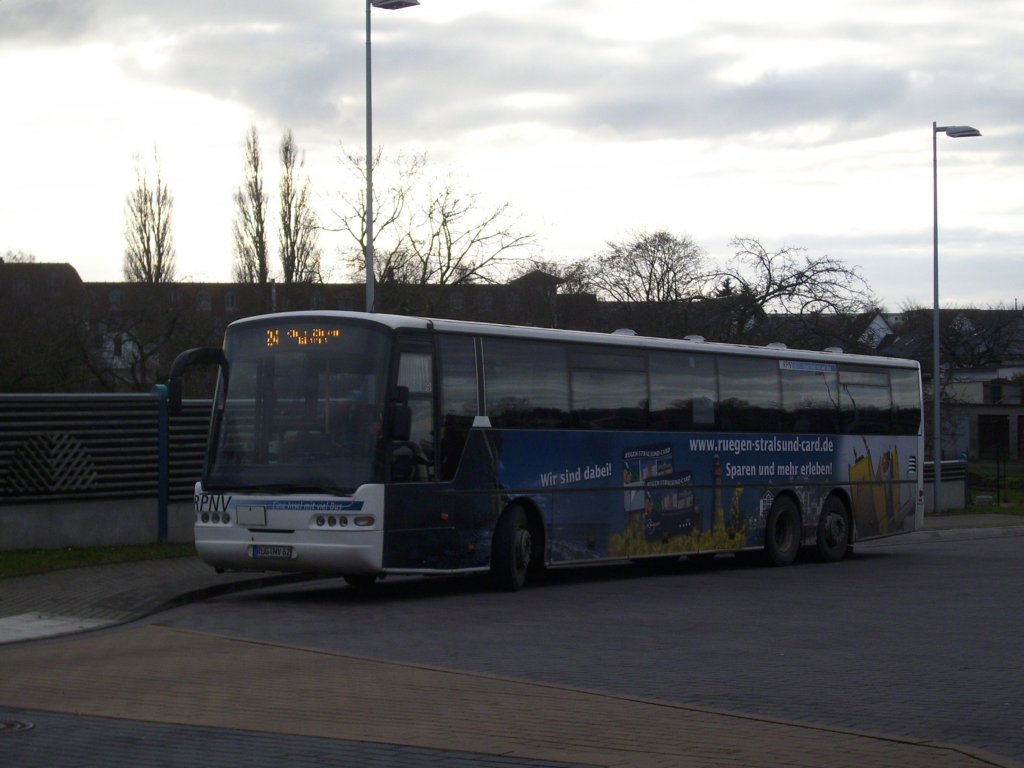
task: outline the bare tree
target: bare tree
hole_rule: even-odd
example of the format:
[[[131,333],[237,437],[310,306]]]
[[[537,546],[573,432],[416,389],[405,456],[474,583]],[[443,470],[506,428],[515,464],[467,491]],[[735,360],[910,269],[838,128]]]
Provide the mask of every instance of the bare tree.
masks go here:
[[[244,183],[235,191],[236,215],[234,223],[235,256],[234,275],[236,282],[264,285],[269,281],[269,271],[266,226],[266,212],[268,201],[263,185],[263,164],[257,128],[252,126],[246,137],[244,147]]]
[[[221,333],[216,314],[200,310],[201,294],[179,286],[138,284],[122,288],[116,308],[105,302],[91,302],[79,318],[79,324],[88,329],[91,337],[82,342],[81,353],[96,386],[109,391],[149,391],[154,383],[166,379],[171,364],[178,352],[191,346],[214,343]]]
[[[427,205],[406,236],[408,247],[415,264],[417,284],[453,285],[491,280],[494,272],[512,253],[533,243],[534,235],[520,232],[515,226],[515,216],[509,204],[504,203],[488,209],[483,208],[475,193],[459,195],[448,182],[429,197]]]
[[[154,151],[155,179],[152,184],[140,157],[136,155],[136,187],[126,198],[126,227],[125,231],[126,247],[123,265],[123,273],[126,281],[154,284],[174,281],[176,256],[171,229],[173,198],[166,183],[162,177],[157,156]]]
[[[807,324],[814,324],[823,316],[853,316],[877,306],[876,301],[868,284],[856,267],[850,267],[840,260],[829,256],[811,257],[804,248],[786,247],[771,251],[754,237],[733,238],[729,245],[735,249],[735,256],[726,267],[708,272],[702,276],[704,296],[718,299],[717,307],[728,314],[730,332],[720,332],[717,337],[726,339],[749,330],[757,321],[770,313],[785,314],[803,319]]]
[[[281,265],[285,284],[314,282],[320,278],[321,251],[318,245],[318,221],[310,200],[310,182],[308,177],[299,179],[299,173],[305,165],[290,130],[285,133],[279,151],[282,168],[280,187],[280,216],[279,239]]]
[[[386,172],[380,174],[384,183],[375,186],[373,211],[375,236],[374,271],[378,286],[394,298],[404,286],[451,285],[494,280],[511,254],[533,243],[535,236],[519,231],[514,212],[508,203],[486,209],[476,193],[458,194],[450,181],[431,187],[425,180],[426,155],[400,155],[395,162],[382,164]],[[349,234],[355,244],[348,260],[352,273],[365,273],[366,230],[365,223],[365,157],[346,153],[341,160],[361,183],[359,194],[342,196],[346,208],[339,212],[340,230]],[[375,170],[382,167],[380,154],[374,161]]]
[[[407,210],[410,199],[420,187],[426,162],[426,154],[399,155],[392,161],[383,164],[383,152],[378,150],[373,160],[376,169],[373,206],[374,232],[374,272],[377,285],[384,288],[389,286],[415,283],[416,270],[405,242],[403,224],[409,221]],[[365,256],[367,245],[366,216],[366,167],[365,156],[349,152],[343,149],[339,160],[346,169],[357,192],[353,194],[346,191],[341,194],[343,208],[333,211],[339,222],[337,230],[346,233],[355,244],[346,260],[352,273],[360,276],[365,274]]]
[[[663,230],[652,233],[633,233],[632,239],[621,242],[608,242],[606,250],[585,262],[586,282],[602,299],[624,303],[674,302],[690,298],[697,293],[698,279],[705,255],[705,251],[687,236],[679,237]]]
[[[997,366],[1012,360],[1014,343],[1024,325],[1019,310],[1001,304],[982,309],[967,307],[947,306],[940,310],[940,354],[944,369],[952,371],[959,369]],[[908,299],[901,304],[902,322],[899,329],[903,338],[915,340],[916,344],[904,347],[905,355],[920,360],[923,371],[930,372],[932,368],[933,332],[934,311]]]

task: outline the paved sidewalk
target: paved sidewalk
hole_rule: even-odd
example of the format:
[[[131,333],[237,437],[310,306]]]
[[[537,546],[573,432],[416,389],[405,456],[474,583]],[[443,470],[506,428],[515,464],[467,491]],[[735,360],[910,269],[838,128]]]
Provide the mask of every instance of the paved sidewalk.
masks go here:
[[[946,514],[926,516],[923,532],[958,529],[963,530],[1007,528],[1024,525],[1024,516],[993,512],[981,514]]]
[[[221,593],[298,580],[295,576],[219,575],[193,557],[73,570],[0,582],[0,764],[60,768],[79,764],[247,766],[285,762],[295,767],[332,765],[554,768],[568,766],[646,767],[693,766],[1015,766],[1014,761],[977,750],[689,706],[624,695],[221,637],[146,624],[43,642],[18,642],[126,623],[188,601]],[[927,517],[924,531],[894,540],[1024,535],[1024,518],[993,515]]]
[[[195,556],[164,559],[61,570],[50,573],[0,580],[0,644],[62,635],[127,623],[177,605],[229,592],[297,581],[310,578],[305,576],[272,574],[218,574]]]

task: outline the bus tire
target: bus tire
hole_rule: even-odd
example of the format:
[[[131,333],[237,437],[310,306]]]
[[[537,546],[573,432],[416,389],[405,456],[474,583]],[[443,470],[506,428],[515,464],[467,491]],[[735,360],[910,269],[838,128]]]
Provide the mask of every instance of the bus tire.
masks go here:
[[[817,554],[821,561],[830,563],[840,561],[846,556],[851,544],[851,531],[849,514],[845,504],[839,496],[832,494],[825,500],[817,526],[816,545]]]
[[[802,524],[800,510],[795,500],[787,495],[780,495],[774,502],[768,516],[765,531],[765,553],[768,563],[774,566],[788,566],[795,560],[801,546]]]
[[[495,588],[501,591],[517,591],[524,586],[531,568],[534,552],[533,539],[525,510],[520,505],[511,505],[502,515],[497,524],[492,542],[491,563],[491,577]]]

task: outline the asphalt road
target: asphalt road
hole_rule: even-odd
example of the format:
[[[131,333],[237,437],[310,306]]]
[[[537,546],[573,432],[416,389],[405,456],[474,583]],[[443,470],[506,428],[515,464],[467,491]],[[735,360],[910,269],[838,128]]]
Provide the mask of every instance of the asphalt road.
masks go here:
[[[494,594],[478,579],[391,579],[360,595],[336,580],[238,594],[191,605],[151,619],[150,624],[308,649],[494,675],[913,739],[961,744],[1024,762],[1024,536],[951,535],[944,538],[891,540],[859,546],[853,556],[838,564],[803,563],[780,569],[751,566],[727,557],[652,571],[629,565],[552,572],[543,583],[513,594]]]

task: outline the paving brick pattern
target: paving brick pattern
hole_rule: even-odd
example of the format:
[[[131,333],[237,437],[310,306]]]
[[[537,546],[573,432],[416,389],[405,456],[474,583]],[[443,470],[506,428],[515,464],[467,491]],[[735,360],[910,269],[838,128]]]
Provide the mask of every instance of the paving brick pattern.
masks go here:
[[[300,583],[238,575],[220,578],[192,558],[0,582],[0,766],[114,765],[302,766],[652,766],[1017,766],[1024,757],[1024,670],[1021,659],[1024,528],[963,531],[945,529],[859,548],[855,558],[835,566],[807,564],[787,569],[738,568],[729,560],[644,574],[639,568],[585,569],[553,575],[544,585],[511,595],[492,595],[476,580],[390,580],[370,595],[357,595],[337,581]],[[202,597],[202,601],[127,627],[39,642],[15,642],[4,627],[31,626],[34,615],[109,626]]]
[[[218,729],[228,755],[232,744],[247,741],[243,732],[397,745],[407,748],[463,752],[547,763],[569,762],[611,767],[778,765],[797,766],[979,766],[977,758],[953,748],[715,713],[634,698],[358,659],[336,654],[242,641],[151,626],[89,636],[56,644],[25,644],[0,650],[0,663],[6,670],[0,705],[18,710],[71,712],[119,720]],[[10,736],[15,764],[20,764],[20,743],[31,744],[31,731]],[[158,758],[176,748],[172,738],[150,746]],[[403,765],[400,755],[377,762],[379,766]],[[54,766],[74,765],[54,753]],[[252,765],[238,759],[224,765]]]
[[[356,599],[335,582],[251,594],[191,607],[180,626],[359,655],[648,698],[683,705],[879,733],[922,742],[952,742],[1024,762],[1024,664],[1021,653],[1024,624],[1019,595],[1024,594],[1024,535],[965,536],[953,534],[914,542],[899,538],[859,548],[853,559],[836,565],[803,564],[787,569],[736,567],[727,558],[708,567],[682,566],[674,571],[641,575],[634,567],[560,573],[539,588],[497,596],[472,583],[422,582],[384,585],[376,597]]]
[[[212,728],[175,726],[134,721],[0,709],[0,720],[30,724],[30,729],[5,733],[0,726],[0,764],[22,768],[55,768],[59,766],[102,766],[106,768],[139,768],[143,766],[165,766],[172,768],[235,766],[318,766],[325,768],[352,768],[362,766],[402,766],[406,768],[588,768],[579,764],[557,763],[335,739],[294,737],[271,732],[265,733],[243,732]]]

